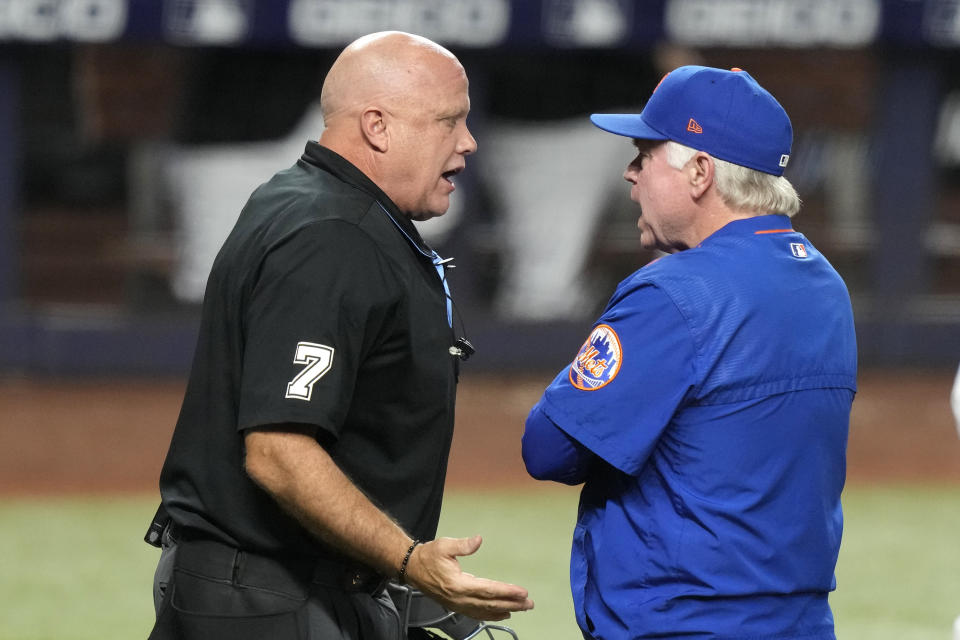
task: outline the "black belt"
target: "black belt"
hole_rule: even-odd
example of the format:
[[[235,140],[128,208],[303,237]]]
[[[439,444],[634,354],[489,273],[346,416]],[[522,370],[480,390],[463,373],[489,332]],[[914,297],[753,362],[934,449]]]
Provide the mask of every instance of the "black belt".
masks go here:
[[[325,557],[277,558],[244,551],[227,544],[196,534],[191,530],[172,528],[169,534],[177,544],[176,566],[211,578],[254,586],[262,586],[289,593],[300,593],[311,583],[340,589],[347,592],[360,592],[376,595],[383,591],[388,581],[385,577],[370,568],[355,562]]]

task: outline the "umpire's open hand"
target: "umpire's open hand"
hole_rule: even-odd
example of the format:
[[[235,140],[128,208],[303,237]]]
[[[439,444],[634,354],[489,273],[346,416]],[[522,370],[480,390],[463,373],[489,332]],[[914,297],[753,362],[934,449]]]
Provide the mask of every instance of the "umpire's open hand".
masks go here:
[[[448,609],[479,620],[498,621],[509,618],[511,612],[530,610],[535,606],[526,589],[516,585],[478,577],[462,571],[457,557],[472,555],[481,547],[482,539],[480,535],[469,538],[441,538],[417,546],[410,559],[407,571],[407,581],[440,603]]]

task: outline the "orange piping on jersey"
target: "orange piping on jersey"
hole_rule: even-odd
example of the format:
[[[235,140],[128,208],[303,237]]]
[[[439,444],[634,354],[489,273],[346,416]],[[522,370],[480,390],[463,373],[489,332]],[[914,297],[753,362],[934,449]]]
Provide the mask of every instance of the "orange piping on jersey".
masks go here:
[[[795,231],[791,228],[786,229],[782,229],[760,230],[753,232],[758,235],[761,234],[785,233]]]

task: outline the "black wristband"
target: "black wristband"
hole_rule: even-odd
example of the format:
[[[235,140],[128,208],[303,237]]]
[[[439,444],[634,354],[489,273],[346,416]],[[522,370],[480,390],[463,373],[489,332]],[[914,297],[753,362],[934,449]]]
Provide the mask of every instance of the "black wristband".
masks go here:
[[[398,580],[401,585],[405,584],[406,572],[407,566],[414,550],[417,545],[421,544],[421,541],[415,539],[408,549],[400,566],[398,574]]]

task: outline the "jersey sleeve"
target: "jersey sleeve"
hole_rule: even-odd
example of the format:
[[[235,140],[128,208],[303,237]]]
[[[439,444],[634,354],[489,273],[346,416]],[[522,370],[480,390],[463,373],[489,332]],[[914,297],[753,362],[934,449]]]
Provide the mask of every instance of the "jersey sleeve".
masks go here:
[[[594,454],[554,424],[543,412],[539,402],[531,411],[525,423],[525,428],[522,438],[522,458],[528,473],[534,478],[540,480],[551,480],[571,485],[579,484],[586,479],[592,462],[595,458]]]
[[[641,284],[615,296],[570,365],[561,371],[546,390],[541,401],[541,409],[551,421],[585,447],[617,469],[629,474],[639,473],[675,412],[696,383],[696,350],[686,321],[669,296],[653,285]]]
[[[379,249],[358,227],[341,221],[325,221],[304,227],[272,249],[265,258],[244,315],[244,349],[238,422],[239,430],[271,424],[294,423],[313,425],[337,437],[347,413],[363,355],[381,338],[400,287]]]

